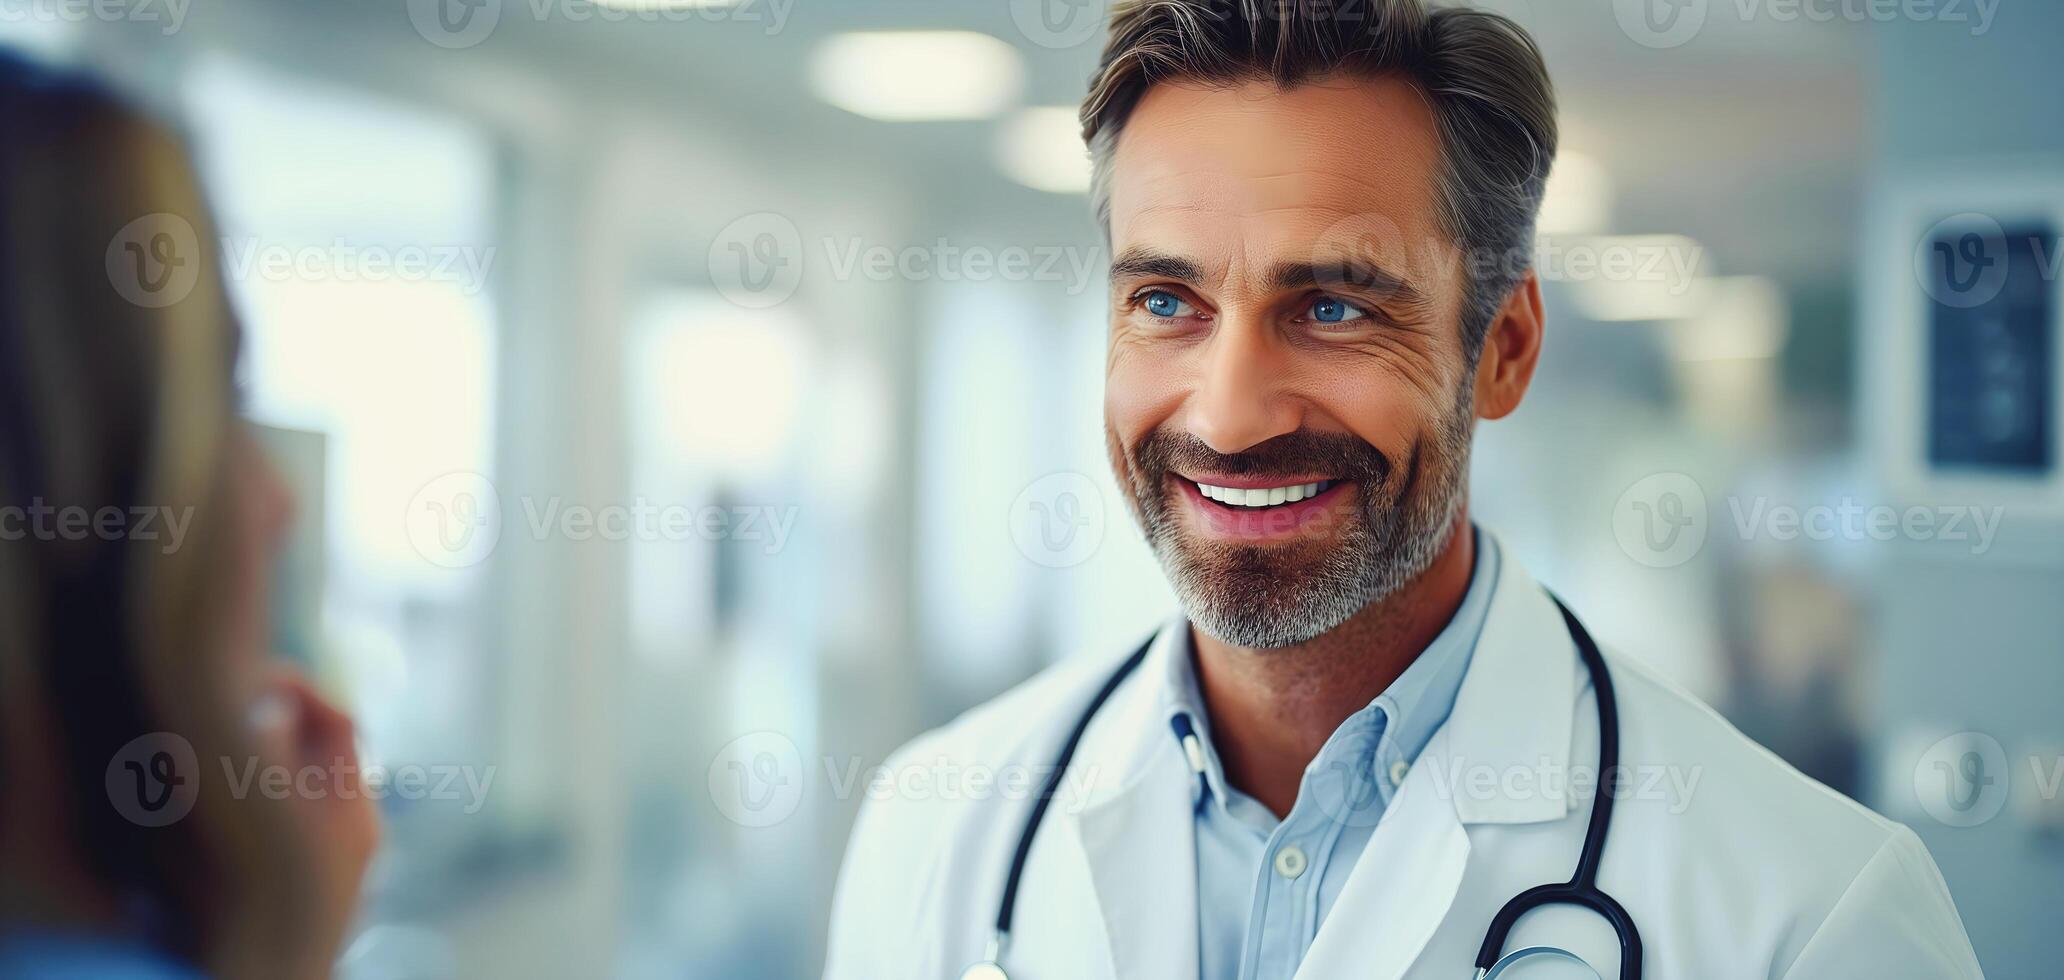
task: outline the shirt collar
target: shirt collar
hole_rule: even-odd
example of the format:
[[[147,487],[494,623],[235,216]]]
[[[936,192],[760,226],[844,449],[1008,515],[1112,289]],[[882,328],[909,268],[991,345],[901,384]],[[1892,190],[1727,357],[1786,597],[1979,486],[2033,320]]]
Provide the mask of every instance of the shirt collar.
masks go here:
[[[1382,734],[1373,761],[1380,766],[1415,759],[1450,713],[1488,615],[1499,576],[1500,558],[1496,539],[1472,526],[1475,559],[1465,596],[1447,625],[1395,681],[1365,708],[1346,719],[1340,728],[1376,724]],[[1219,801],[1232,800],[1209,731],[1208,719],[1194,669],[1194,637],[1184,628],[1174,655],[1163,658],[1162,697],[1168,718],[1187,714],[1200,744],[1205,784]],[[1375,781],[1387,791],[1392,788],[1381,776]]]

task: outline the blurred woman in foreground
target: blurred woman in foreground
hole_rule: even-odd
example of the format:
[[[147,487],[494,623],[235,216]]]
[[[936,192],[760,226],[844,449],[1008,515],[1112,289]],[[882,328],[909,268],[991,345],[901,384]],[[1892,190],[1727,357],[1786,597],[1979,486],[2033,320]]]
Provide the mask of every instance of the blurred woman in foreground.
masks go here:
[[[328,976],[377,836],[376,812],[359,787],[350,723],[268,655],[268,573],[292,505],[237,413],[233,377],[239,337],[224,294],[212,231],[185,156],[169,132],[77,81],[0,57],[0,418],[0,911],[0,977],[156,977],[295,978]],[[313,768],[316,791],[267,795],[250,774]]]

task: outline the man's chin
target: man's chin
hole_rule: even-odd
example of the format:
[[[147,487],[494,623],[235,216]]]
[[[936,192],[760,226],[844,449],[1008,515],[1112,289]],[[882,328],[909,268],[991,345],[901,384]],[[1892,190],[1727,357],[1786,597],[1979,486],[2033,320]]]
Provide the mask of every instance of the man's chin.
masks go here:
[[[1307,642],[1324,634],[1349,619],[1359,607],[1337,606],[1331,603],[1314,605],[1305,603],[1282,605],[1274,603],[1251,604],[1228,600],[1224,597],[1184,597],[1185,614],[1193,625],[1226,644],[1249,649],[1280,649]]]
[[[1334,549],[1311,546],[1309,542],[1260,545],[1217,545],[1188,551],[1168,568],[1172,583],[1191,623],[1225,643],[1248,648],[1278,648],[1309,641],[1344,622],[1367,603],[1353,573],[1327,574],[1324,569],[1342,567],[1325,559]]]

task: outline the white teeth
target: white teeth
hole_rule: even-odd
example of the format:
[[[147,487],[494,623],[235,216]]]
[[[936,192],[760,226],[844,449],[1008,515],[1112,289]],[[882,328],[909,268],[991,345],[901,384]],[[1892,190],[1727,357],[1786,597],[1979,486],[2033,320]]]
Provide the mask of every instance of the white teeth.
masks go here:
[[[1317,495],[1333,485],[1335,481],[1326,480],[1317,482],[1269,488],[1227,488],[1200,483],[1196,484],[1201,494],[1207,498],[1230,506],[1247,507],[1265,507],[1303,500]]]

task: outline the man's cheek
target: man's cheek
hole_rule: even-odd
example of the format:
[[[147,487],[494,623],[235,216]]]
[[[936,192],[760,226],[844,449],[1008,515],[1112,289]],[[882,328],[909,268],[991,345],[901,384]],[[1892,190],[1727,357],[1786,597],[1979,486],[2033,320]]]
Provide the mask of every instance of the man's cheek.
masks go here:
[[[1136,372],[1114,372],[1107,380],[1104,410],[1107,430],[1124,448],[1136,447],[1142,438],[1162,424],[1172,413],[1180,399],[1164,397],[1165,387],[1150,380],[1133,376]]]

